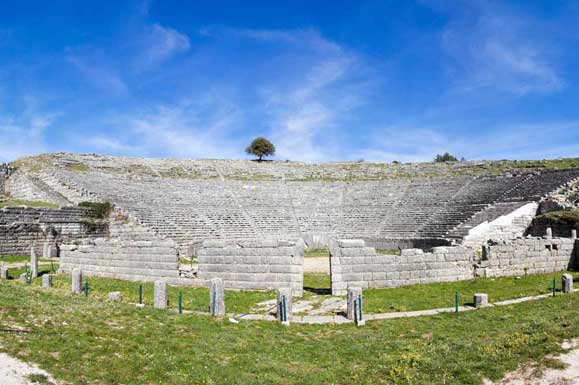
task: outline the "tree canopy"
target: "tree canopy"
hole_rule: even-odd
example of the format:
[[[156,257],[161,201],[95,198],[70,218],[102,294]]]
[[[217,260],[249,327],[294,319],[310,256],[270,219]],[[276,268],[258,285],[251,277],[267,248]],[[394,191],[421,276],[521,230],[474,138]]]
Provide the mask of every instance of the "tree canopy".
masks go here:
[[[271,156],[275,154],[275,147],[270,141],[265,138],[261,137],[256,137],[246,149],[246,153],[254,155],[258,157],[260,162],[264,156]]]
[[[443,153],[445,154],[437,154],[435,158],[434,157],[434,162],[455,162],[459,160],[456,157],[452,155],[447,152]]]

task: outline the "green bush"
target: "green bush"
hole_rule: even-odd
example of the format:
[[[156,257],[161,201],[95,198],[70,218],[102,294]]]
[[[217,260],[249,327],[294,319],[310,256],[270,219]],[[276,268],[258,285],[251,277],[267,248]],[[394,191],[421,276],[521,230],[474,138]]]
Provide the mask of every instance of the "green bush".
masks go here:
[[[98,202],[82,202],[77,205],[80,207],[85,207],[91,209],[91,217],[95,219],[106,219],[112,210],[113,206],[110,202],[106,202],[102,203]]]

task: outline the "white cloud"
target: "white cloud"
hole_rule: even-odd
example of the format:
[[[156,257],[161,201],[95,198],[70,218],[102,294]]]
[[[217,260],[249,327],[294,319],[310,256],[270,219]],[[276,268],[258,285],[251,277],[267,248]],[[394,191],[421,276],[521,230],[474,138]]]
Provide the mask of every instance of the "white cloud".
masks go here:
[[[236,128],[241,119],[239,109],[222,98],[211,93],[201,98],[193,99],[184,99],[176,105],[159,105],[143,111],[111,118],[108,125],[114,128],[114,132],[106,136],[102,134],[85,139],[82,145],[114,153],[139,155],[191,157],[200,158],[239,158],[242,154],[243,144],[231,138],[230,131]]]
[[[146,27],[145,37],[142,42],[143,48],[138,60],[137,66],[143,69],[149,69],[162,63],[177,54],[187,52],[190,48],[190,41],[187,35],[183,34],[172,28],[155,23]]]
[[[279,44],[280,54],[288,53],[295,64],[292,69],[291,78],[296,80],[290,84],[271,82],[263,86],[261,91],[269,128],[268,134],[276,145],[277,158],[308,161],[321,161],[335,159],[340,156],[342,144],[339,137],[340,125],[346,120],[345,115],[357,104],[359,99],[365,91],[365,84],[356,82],[352,78],[361,68],[358,57],[354,54],[348,52],[337,44],[324,38],[312,30],[283,31],[255,30],[228,30],[239,37]]]
[[[475,130],[471,132],[453,133],[437,128],[421,128],[401,126],[395,127],[388,127],[372,138],[372,145],[354,152],[351,159],[363,158],[367,161],[387,161],[416,162],[431,161],[436,154],[448,152],[458,157],[464,157],[470,160],[493,159],[540,159],[564,157],[579,153],[579,121],[560,121],[536,123],[496,125],[483,132]]]
[[[19,117],[12,116],[0,113],[0,161],[4,162],[11,161],[23,156],[32,155],[46,151],[45,136],[46,130],[54,121],[56,115],[48,114],[41,114],[29,112],[25,112]]]
[[[506,9],[488,2],[473,2],[468,4],[466,12],[455,14],[442,36],[443,47],[455,60],[460,68],[452,74],[457,82],[457,91],[463,92],[476,91],[487,88],[492,88],[518,95],[533,93],[550,93],[558,91],[566,85],[560,76],[549,54],[547,45],[541,38],[541,28],[521,14],[514,14]]]
[[[128,88],[121,76],[120,73],[108,64],[108,60],[102,57],[97,57],[94,55],[84,55],[79,52],[77,53],[69,53],[66,59],[75,66],[92,86],[106,92],[118,95],[124,95],[128,93]]]

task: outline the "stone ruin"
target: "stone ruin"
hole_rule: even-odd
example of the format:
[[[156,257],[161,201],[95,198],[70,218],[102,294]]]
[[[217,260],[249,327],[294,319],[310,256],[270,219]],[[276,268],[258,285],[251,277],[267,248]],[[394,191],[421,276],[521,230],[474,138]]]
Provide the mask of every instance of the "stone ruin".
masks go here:
[[[316,248],[331,247],[332,278],[339,293],[356,284],[366,287],[389,287],[413,283],[465,279],[480,275],[499,275],[504,264],[486,266],[481,247],[492,239],[496,244],[489,249],[496,251],[499,244],[521,246],[514,241],[522,237],[536,214],[541,201],[564,186],[577,181],[579,169],[548,170],[517,168],[516,163],[494,162],[472,162],[409,164],[338,163],[314,164],[275,161],[270,162],[137,158],[65,154],[48,154],[19,160],[0,170],[0,194],[24,200],[51,202],[61,209],[10,208],[0,209],[0,255],[12,253],[52,234],[62,251],[61,268],[67,271],[79,266],[88,274],[152,281],[162,278],[170,282],[193,285],[206,285],[212,278],[222,278],[226,288],[265,289],[291,287],[296,295],[301,295],[303,270],[303,247]],[[86,202],[111,202],[115,208],[97,228],[87,226],[86,212],[76,204]],[[180,268],[180,259],[197,256],[196,269],[185,274]],[[404,249],[401,256],[377,255],[374,249]],[[356,239],[362,250],[338,246],[343,239]],[[541,271],[535,260],[521,271]],[[563,258],[574,259],[572,250]]]

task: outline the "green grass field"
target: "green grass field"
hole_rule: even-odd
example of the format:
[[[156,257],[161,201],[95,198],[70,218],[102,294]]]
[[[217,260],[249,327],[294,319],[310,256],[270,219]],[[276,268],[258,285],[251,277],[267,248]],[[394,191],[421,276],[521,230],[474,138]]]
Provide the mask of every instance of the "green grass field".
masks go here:
[[[39,207],[54,208],[58,208],[59,206],[58,205],[46,202],[37,201],[15,200],[6,200],[4,201],[0,201],[0,208],[5,207],[18,206]]]
[[[59,288],[43,289],[35,285],[30,287],[14,281],[1,281],[0,286],[0,350],[23,360],[37,363],[57,378],[71,384],[269,384],[480,384],[483,377],[497,379],[520,364],[532,360],[542,365],[553,365],[554,361],[542,359],[545,355],[558,353],[561,340],[579,336],[579,294],[569,294],[506,307],[488,308],[466,313],[371,322],[361,329],[351,325],[293,325],[288,328],[275,323],[261,322],[243,322],[236,324],[204,317],[146,308],[140,309],[128,304],[107,302],[96,296],[74,296]]]

